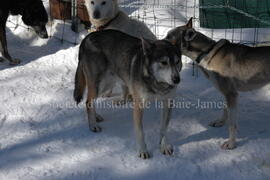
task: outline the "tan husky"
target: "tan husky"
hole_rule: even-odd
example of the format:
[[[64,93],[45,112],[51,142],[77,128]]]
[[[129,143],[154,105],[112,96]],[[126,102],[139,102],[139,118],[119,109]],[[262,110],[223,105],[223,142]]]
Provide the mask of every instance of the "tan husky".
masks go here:
[[[207,78],[211,80],[219,91],[224,95],[227,103],[227,108],[224,109],[223,116],[218,120],[210,123],[211,126],[216,127],[222,127],[227,120],[229,127],[229,140],[222,144],[222,149],[232,149],[236,147],[236,135],[237,127],[236,129],[237,113],[237,99],[239,91],[250,91],[264,86],[270,82],[270,47],[251,47],[239,44],[235,44],[223,39],[216,42],[203,34],[194,30],[192,26],[192,18],[186,25],[175,28],[168,32],[167,39],[176,45],[182,52],[182,53],[198,63]]]

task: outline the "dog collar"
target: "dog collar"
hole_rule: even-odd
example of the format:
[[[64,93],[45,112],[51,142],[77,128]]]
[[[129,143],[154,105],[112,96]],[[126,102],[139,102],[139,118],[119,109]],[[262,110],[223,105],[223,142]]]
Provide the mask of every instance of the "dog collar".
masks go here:
[[[98,27],[94,27],[96,31],[102,31],[103,30],[111,24],[120,14],[120,11],[116,16],[105,24],[103,25]]]
[[[226,43],[229,41],[225,39],[222,39],[220,40],[216,43],[206,52],[202,52],[195,60],[199,65],[202,60],[207,61],[211,60],[216,54],[219,49]]]

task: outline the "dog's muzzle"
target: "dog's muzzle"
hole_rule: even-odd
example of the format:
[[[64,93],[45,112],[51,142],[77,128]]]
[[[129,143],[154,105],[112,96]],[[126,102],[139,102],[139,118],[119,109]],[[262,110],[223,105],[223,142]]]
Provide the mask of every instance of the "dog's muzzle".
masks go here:
[[[41,26],[32,26],[32,27],[35,31],[37,35],[41,38],[46,39],[48,38],[48,35],[45,25]]]

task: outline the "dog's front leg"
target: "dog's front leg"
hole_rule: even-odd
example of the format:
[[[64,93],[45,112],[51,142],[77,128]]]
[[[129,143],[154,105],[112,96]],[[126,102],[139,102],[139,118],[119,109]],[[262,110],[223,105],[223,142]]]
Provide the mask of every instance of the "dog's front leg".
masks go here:
[[[147,159],[151,157],[150,156],[147,150],[147,148],[144,139],[143,126],[142,121],[143,115],[143,111],[142,102],[137,100],[134,103],[133,111],[133,115],[134,125],[136,137],[136,142],[138,147],[139,157],[143,159]]]
[[[225,97],[227,102],[228,110],[228,120],[229,136],[229,140],[223,143],[221,147],[223,149],[234,149],[236,146],[236,140],[237,124],[236,124],[238,116],[237,113],[237,93],[232,93],[225,95]]]
[[[5,59],[9,61],[11,65],[15,65],[20,63],[20,60],[16,59],[12,59],[8,52],[7,45],[6,34],[5,25],[2,25],[1,23],[0,28],[0,51],[2,54],[3,58],[0,58],[0,61],[6,60]]]
[[[173,148],[171,144],[168,144],[167,139],[167,130],[171,116],[171,108],[170,103],[172,103],[171,100],[164,100],[163,103],[162,118],[161,122],[160,137],[160,146],[161,152],[165,155],[172,155],[173,151]]]

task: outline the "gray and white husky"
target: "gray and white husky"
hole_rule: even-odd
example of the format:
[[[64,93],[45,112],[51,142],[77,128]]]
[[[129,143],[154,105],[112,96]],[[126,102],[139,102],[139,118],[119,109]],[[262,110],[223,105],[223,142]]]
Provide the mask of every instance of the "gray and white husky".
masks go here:
[[[127,87],[133,98],[133,115],[137,144],[138,145],[139,157],[145,159],[150,157],[144,140],[144,136],[142,124],[143,109],[146,102],[154,99],[163,101],[164,106],[161,124],[160,141],[161,152],[167,155],[171,155],[173,151],[172,146],[167,143],[166,134],[171,112],[170,99],[174,97],[174,92],[180,81],[180,77],[179,73],[182,67],[181,56],[180,52],[168,40],[158,40],[152,41],[144,39],[139,39],[116,30],[105,30],[91,33],[81,42],[79,53],[79,61],[75,78],[75,83],[74,98],[77,103],[81,102],[85,89],[88,89],[86,105],[90,130],[97,132],[102,131],[97,122],[102,117],[96,114],[94,100],[112,87],[119,81]]]
[[[211,126],[216,127],[220,127],[224,125],[227,120],[229,128],[229,140],[220,146],[224,149],[232,149],[236,147],[236,133],[237,129],[236,125],[237,117],[237,99],[239,91],[250,91],[264,86],[270,82],[270,46],[262,47],[251,47],[239,44],[231,43],[224,39],[222,39],[216,42],[203,34],[194,30],[192,26],[192,18],[186,25],[175,28],[168,32],[166,39],[167,39],[177,46],[182,53],[198,63],[207,78],[211,80],[219,91],[224,95],[227,103],[227,108],[224,109],[223,116],[218,120],[210,123]]]

